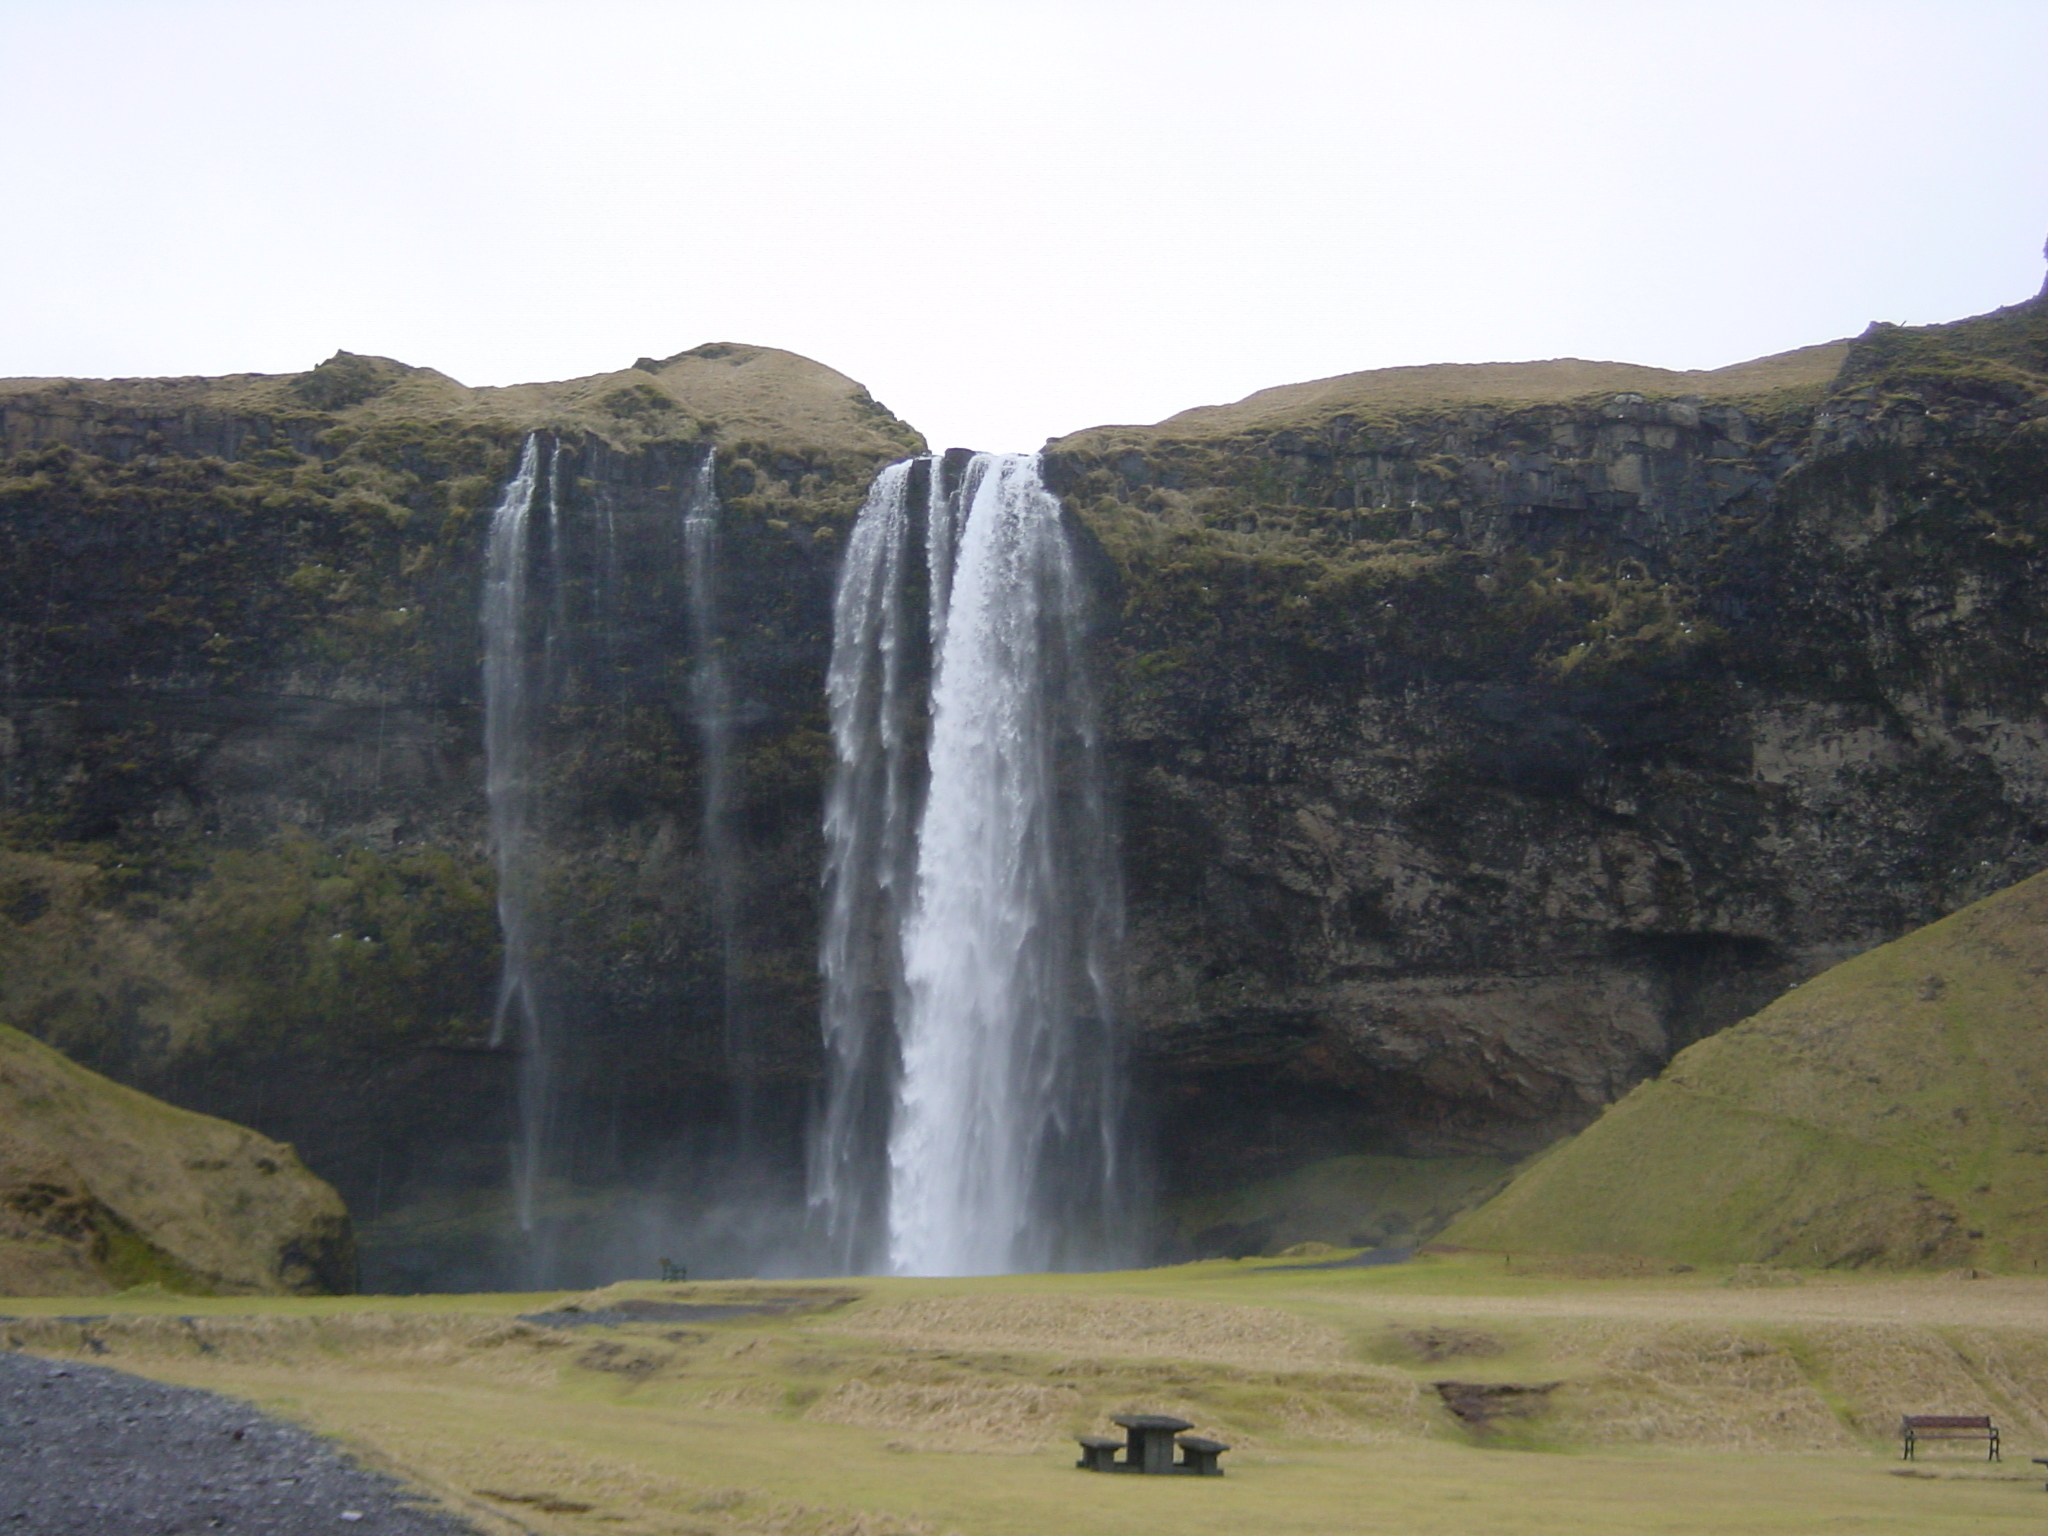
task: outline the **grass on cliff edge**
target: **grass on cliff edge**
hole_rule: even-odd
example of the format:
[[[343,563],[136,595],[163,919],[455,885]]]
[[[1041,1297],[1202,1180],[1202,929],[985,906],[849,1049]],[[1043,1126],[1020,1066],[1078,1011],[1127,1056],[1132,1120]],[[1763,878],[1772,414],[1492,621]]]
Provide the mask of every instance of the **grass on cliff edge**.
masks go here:
[[[194,1300],[157,1294],[0,1303],[0,1344],[227,1392],[324,1430],[496,1532],[579,1533],[1093,1536],[1156,1528],[1201,1533],[1799,1533],[1821,1527],[1898,1534],[2035,1529],[2042,1495],[2024,1457],[2048,1445],[2048,1280],[1807,1275],[1802,1283],[1748,1287],[1721,1273],[1650,1274],[1645,1267],[1451,1255],[1380,1270],[1321,1270],[1221,1261],[1129,1274],[737,1285],[631,1283],[573,1299],[588,1310],[627,1298],[709,1302],[799,1298],[810,1310],[563,1331],[518,1320],[569,1298],[554,1296]],[[1175,1412],[1232,1444],[1224,1480],[1100,1478],[1075,1471],[1070,1436],[1127,1409]],[[1992,1411],[2007,1433],[2007,1467],[1949,1446],[1902,1470],[1890,1436],[1899,1411]],[[1495,1413],[1477,1426],[1454,1415],[1435,1382],[1524,1389],[1451,1394]]]
[[[1573,403],[1618,393],[1636,393],[1651,399],[1692,398],[1713,402],[1756,406],[1817,397],[1835,377],[1849,352],[1849,342],[1840,339],[1713,370],[1671,370],[1629,363],[1575,359],[1473,364],[1435,364],[1364,371],[1263,389],[1234,403],[1193,407],[1154,425],[1107,425],[1084,429],[1054,443],[1062,451],[1093,451],[1109,441],[1157,439],[1192,441],[1282,430],[1311,430],[1338,417],[1372,419],[1411,412],[1481,406],[1508,408]]]
[[[1658,1079],[1641,1085],[1577,1137],[1538,1159],[1493,1200],[1450,1225],[1445,1240],[1489,1248],[1632,1252],[1700,1263],[1775,1261],[1802,1265],[1919,1267],[1974,1264],[2033,1272],[2048,1263],[2048,1070],[2041,1048],[2048,1017],[2048,874],[2032,878],[1821,974],[1745,1021],[1684,1050]]]

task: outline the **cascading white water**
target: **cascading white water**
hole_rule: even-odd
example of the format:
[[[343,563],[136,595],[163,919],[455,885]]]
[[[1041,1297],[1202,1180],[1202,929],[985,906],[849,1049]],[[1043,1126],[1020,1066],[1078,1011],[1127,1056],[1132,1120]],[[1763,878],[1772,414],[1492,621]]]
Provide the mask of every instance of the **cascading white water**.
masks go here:
[[[912,817],[908,725],[906,584],[911,540],[911,462],[884,467],[873,484],[850,537],[834,600],[834,640],[826,693],[837,762],[825,805],[825,909],[821,935],[822,1017],[828,1076],[823,1112],[813,1141],[810,1199],[823,1221],[831,1266],[841,1272],[871,1271],[885,1258],[888,1111],[899,1068],[894,1020],[902,1009],[900,935],[911,876]]]
[[[537,778],[531,718],[535,691],[527,639],[531,565],[528,530],[540,480],[541,447],[537,435],[528,435],[515,471],[493,512],[488,533],[481,611],[483,636],[485,784],[503,953],[491,1044],[513,1046],[521,1053],[519,1141],[512,1150],[512,1181],[517,1218],[522,1231],[533,1231],[535,1192],[545,1139],[551,1063],[534,953],[532,924],[537,866]]]
[[[1100,781],[1094,714],[1080,655],[1081,587],[1054,498],[1040,481],[1036,457],[976,455],[951,486],[938,459],[884,470],[860,515],[840,579],[829,690],[838,767],[828,803],[824,1029],[832,1071],[813,1171],[813,1195],[849,1268],[882,1258],[897,1273],[986,1273],[1110,1262],[1128,1253],[1131,1186],[1120,1143],[1121,1107],[1111,979],[1122,911]],[[914,811],[909,722],[913,705],[907,612],[913,469],[927,482],[924,541],[930,686],[923,805]]]

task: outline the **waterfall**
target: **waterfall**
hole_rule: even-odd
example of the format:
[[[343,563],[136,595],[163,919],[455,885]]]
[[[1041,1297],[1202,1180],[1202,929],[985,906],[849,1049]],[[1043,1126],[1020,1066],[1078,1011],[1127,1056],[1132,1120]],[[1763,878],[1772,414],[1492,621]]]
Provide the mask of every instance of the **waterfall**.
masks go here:
[[[835,596],[833,649],[827,679],[827,701],[837,763],[825,806],[825,909],[821,935],[822,1015],[827,1073],[825,1104],[813,1147],[810,1199],[823,1218],[833,1268],[845,1273],[871,1271],[885,1258],[888,1119],[899,1066],[893,1021],[905,1008],[898,941],[911,877],[911,796],[907,736],[905,585],[911,532],[911,462],[884,467],[873,484],[850,537]]]
[[[533,925],[538,865],[538,790],[533,713],[537,693],[528,641],[531,562],[529,527],[540,479],[541,448],[536,434],[527,437],[518,465],[493,512],[488,533],[481,612],[483,634],[485,783],[503,954],[491,1044],[514,1047],[520,1053],[519,1140],[512,1151],[512,1183],[520,1230],[533,1231],[535,1194],[546,1137],[552,1063],[535,954]]]
[[[770,1221],[768,1198],[788,1201],[792,1146],[761,1066],[761,991],[746,970],[749,873],[743,762],[751,675],[733,658],[732,629],[750,619],[747,589],[726,586],[734,537],[718,501],[712,443],[666,443],[642,456],[543,432],[528,436],[489,516],[481,598],[485,781],[503,957],[491,1039],[517,1054],[516,1123],[509,1151],[514,1214],[497,1243],[500,1283],[531,1287],[591,1283],[619,1262],[651,1268],[650,1245],[670,1244],[702,1267],[753,1265],[786,1250],[801,1220]],[[627,922],[677,961],[666,982],[627,995],[601,941]],[[730,1096],[724,1104],[664,1088],[675,1062],[721,1032]],[[663,770],[636,787],[622,778],[654,751],[695,786]],[[647,1073],[616,1071],[623,1045]],[[679,1235],[660,1224],[712,1222]]]
[[[828,695],[838,765],[828,799],[823,1024],[828,1055],[827,1099],[813,1156],[813,1196],[842,1261],[915,1274],[988,1273],[1105,1263],[1130,1254],[1131,1177],[1120,1142],[1121,1096],[1111,994],[1122,909],[1101,782],[1095,714],[1081,657],[1082,590],[1055,497],[1041,484],[1036,457],[976,455],[949,478],[956,461],[922,460],[883,471],[859,516],[840,577]],[[913,481],[924,482],[924,635],[914,637],[909,605]],[[929,721],[921,763],[911,748],[919,705]],[[913,664],[914,638],[924,640],[924,678]]]
[[[754,1138],[753,1084],[756,1071],[754,1042],[738,987],[738,911],[741,852],[732,819],[733,702],[723,652],[716,588],[719,507],[715,483],[715,455],[708,446],[693,478],[684,509],[683,530],[689,627],[694,660],[689,679],[689,698],[702,756],[700,822],[708,901],[719,958],[724,1054],[734,1082],[735,1151],[744,1163]]]

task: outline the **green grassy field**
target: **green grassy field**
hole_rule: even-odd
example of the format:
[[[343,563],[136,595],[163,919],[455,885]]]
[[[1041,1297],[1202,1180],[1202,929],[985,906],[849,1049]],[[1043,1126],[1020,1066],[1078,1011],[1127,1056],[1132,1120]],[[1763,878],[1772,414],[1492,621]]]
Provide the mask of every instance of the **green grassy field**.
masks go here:
[[[2048,1453],[2048,1281],[2030,1278],[1845,1277],[1758,1271],[1661,1273],[1639,1261],[1446,1254],[1378,1270],[1305,1270],[1257,1260],[1098,1276],[618,1286],[590,1295],[195,1299],[159,1294],[0,1301],[0,1343],[234,1394],[322,1430],[500,1532],[960,1534],[972,1536],[1278,1532],[1974,1532],[2038,1529],[2048,1503],[2026,1457]],[[1071,1437],[1129,1409],[1175,1412],[1232,1445],[1222,1480],[1090,1476],[1075,1469]],[[782,1313],[561,1330],[518,1320],[564,1301],[592,1310],[626,1299],[782,1304]],[[1992,1412],[2007,1437],[2002,1467],[1965,1446],[1935,1448],[1912,1469],[1896,1461],[1895,1418],[1903,1411]]]

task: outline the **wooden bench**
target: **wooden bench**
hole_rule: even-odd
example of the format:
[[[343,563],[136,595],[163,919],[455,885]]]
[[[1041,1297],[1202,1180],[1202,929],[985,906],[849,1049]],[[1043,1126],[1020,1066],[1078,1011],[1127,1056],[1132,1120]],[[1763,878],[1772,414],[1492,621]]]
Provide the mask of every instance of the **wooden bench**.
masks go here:
[[[1999,1432],[1988,1415],[1903,1415],[1901,1429],[1903,1446],[1902,1459],[1914,1459],[1918,1442],[1924,1440],[1983,1440],[1987,1442],[1987,1461],[2000,1460]]]

